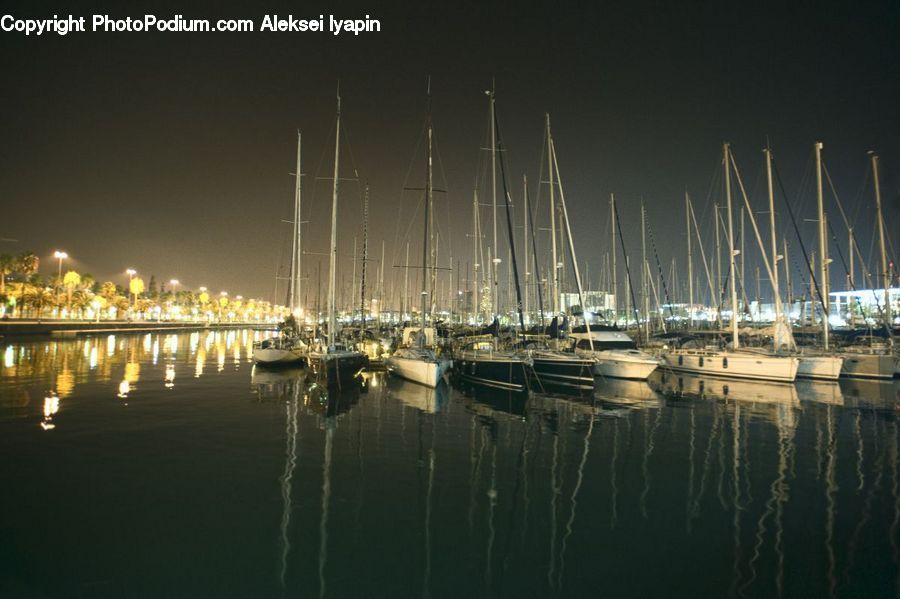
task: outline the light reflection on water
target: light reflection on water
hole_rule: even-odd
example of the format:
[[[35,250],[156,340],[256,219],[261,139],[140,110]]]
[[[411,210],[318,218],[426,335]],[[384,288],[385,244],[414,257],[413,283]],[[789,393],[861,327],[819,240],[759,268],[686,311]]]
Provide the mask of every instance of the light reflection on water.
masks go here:
[[[269,333],[247,331],[201,332],[179,335],[123,335],[7,344],[0,374],[0,451],[19,458],[0,461],[0,478],[17,482],[0,495],[0,528],[9,532],[0,551],[0,585],[49,594],[121,595],[256,596],[487,595],[514,596],[670,596],[790,597],[795,596],[895,596],[898,582],[898,382],[764,384],[658,373],[648,381],[599,380],[592,396],[580,398],[424,388],[377,372],[339,393],[314,384],[303,369],[267,370],[252,367],[251,343]],[[41,571],[36,549],[49,543],[61,557],[52,576]]]

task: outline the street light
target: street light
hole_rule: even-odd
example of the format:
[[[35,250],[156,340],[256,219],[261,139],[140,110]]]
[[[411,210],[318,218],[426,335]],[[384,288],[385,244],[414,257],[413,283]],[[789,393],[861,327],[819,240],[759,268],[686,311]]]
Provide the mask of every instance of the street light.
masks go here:
[[[177,311],[177,287],[179,284],[179,279],[170,279],[170,284],[172,287],[173,303]]]
[[[53,255],[58,261],[58,268],[57,291],[57,306],[61,302],[60,293],[61,293],[62,279],[61,273],[62,263],[63,259],[69,258],[68,257],[67,253],[63,251],[55,251]]]
[[[127,268],[125,271],[129,278],[129,282],[127,291],[129,299],[129,315],[128,319],[131,319],[130,313],[130,309],[137,297],[131,292],[131,282],[134,276],[138,272],[132,268]]]

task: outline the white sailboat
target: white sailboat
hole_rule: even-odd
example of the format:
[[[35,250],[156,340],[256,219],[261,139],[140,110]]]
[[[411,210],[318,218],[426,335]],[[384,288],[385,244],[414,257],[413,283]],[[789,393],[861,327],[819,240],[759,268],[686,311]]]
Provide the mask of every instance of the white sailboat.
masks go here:
[[[794,356],[783,356],[765,352],[755,352],[741,351],[738,332],[738,312],[735,258],[739,252],[735,252],[731,194],[731,160],[730,146],[726,143],[723,147],[724,177],[728,219],[729,278],[731,297],[731,310],[732,346],[729,350],[707,349],[668,349],[663,352],[662,357],[664,366],[672,370],[735,378],[791,382],[795,380],[801,359]],[[764,253],[763,259],[769,265]]]
[[[772,151],[767,147],[765,151],[766,159],[769,204],[771,247],[771,267],[767,264],[775,295],[775,351],[780,349],[782,339],[789,350],[800,358],[797,374],[798,378],[829,380],[838,380],[844,360],[841,356],[828,352],[827,338],[824,352],[807,347],[798,351],[789,325],[783,315],[778,279],[777,262],[779,258],[777,254],[777,242],[775,226],[775,214],[772,172]],[[821,145],[817,143],[816,150],[817,159],[818,203],[822,206],[821,169],[820,153]],[[756,226],[752,211],[748,210],[755,232]],[[820,237],[824,237],[824,222],[820,227]],[[825,326],[827,330],[828,323],[826,319]]]
[[[641,380],[647,379],[650,375],[661,363],[660,359],[646,352],[639,350],[633,340],[624,332],[602,327],[598,330],[592,325],[590,334],[573,332],[569,336],[575,340],[575,351],[578,355],[593,359],[595,363],[593,369],[594,374],[598,376],[626,379]]]
[[[279,335],[256,343],[253,348],[253,359],[255,363],[262,365],[276,366],[294,364],[304,361],[307,357],[308,347],[301,337],[299,327],[294,319],[299,310],[301,239],[301,133],[297,132],[297,156],[295,198],[292,243],[292,253],[290,287],[290,305],[291,315],[280,330]]]
[[[428,281],[431,277],[426,276],[430,262],[429,257],[431,244],[429,222],[433,209],[433,170],[432,159],[433,129],[430,108],[430,83],[429,81],[428,106],[426,121],[426,172],[423,251],[423,268],[421,302],[421,317],[422,321],[420,334],[416,335],[416,345],[401,348],[385,361],[386,368],[390,373],[408,380],[434,388],[438,385],[451,368],[452,362],[444,356],[439,356],[433,347],[426,344],[428,325],[427,307],[429,295]]]
[[[309,363],[319,380],[327,385],[338,384],[359,374],[368,364],[368,357],[362,352],[352,350],[335,341],[337,325],[336,310],[336,277],[338,192],[341,102],[339,92],[337,102],[334,171],[333,175],[332,202],[331,235],[329,257],[328,316],[327,344],[309,352]]]

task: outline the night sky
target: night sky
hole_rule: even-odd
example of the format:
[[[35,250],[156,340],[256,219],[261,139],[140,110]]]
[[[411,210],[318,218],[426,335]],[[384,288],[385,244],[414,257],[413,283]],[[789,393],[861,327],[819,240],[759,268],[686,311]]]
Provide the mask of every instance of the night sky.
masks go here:
[[[639,200],[643,197],[663,266],[685,255],[683,192],[689,190],[709,241],[711,202],[721,200],[721,142],[729,140],[756,209],[765,209],[765,176],[762,151],[768,137],[791,201],[803,218],[815,218],[812,143],[824,141],[824,161],[855,226],[864,255],[872,251],[874,203],[867,150],[879,152],[888,231],[897,243],[900,198],[900,3],[886,2],[670,2],[502,3],[414,3],[385,9],[375,3],[220,3],[212,10],[182,2],[84,7],[5,2],[1,12],[21,18],[106,13],[120,17],[152,13],[165,18],[252,18],[258,25],[266,14],[380,19],[382,32],[334,37],[327,33],[74,33],[67,36],[0,33],[0,207],[0,236],[19,242],[0,242],[0,253],[37,252],[45,275],[53,271],[52,251],[63,248],[73,257],[69,267],[123,283],[127,266],[162,280],[272,299],[276,267],[285,264],[293,196],[296,130],[303,131],[305,251],[326,252],[330,220],[330,181],[334,148],[335,90],[339,79],[343,104],[342,175],[370,183],[370,253],[379,255],[382,238],[387,242],[387,273],[399,276],[408,230],[417,261],[422,224],[412,220],[421,192],[403,192],[403,187],[422,187],[424,176],[420,138],[425,115],[425,77],[431,75],[435,132],[440,159],[435,185],[448,191],[436,197],[444,261],[451,250],[464,269],[469,260],[473,185],[481,170],[488,119],[485,91],[496,80],[497,108],[515,202],[520,199],[522,173],[537,182],[545,113],[549,111],[580,261],[590,263],[592,280],[609,245],[608,196],[616,192],[630,252],[640,256]],[[339,229],[342,254],[350,255],[354,236],[361,236],[361,190],[355,182],[342,183]],[[830,197],[826,207],[844,245],[846,236]],[[839,285],[842,269],[833,249],[832,283]],[[793,241],[784,210],[779,209],[780,229]],[[813,247],[813,224],[802,227]],[[748,240],[748,270],[756,253]],[[350,278],[349,258],[338,277]],[[306,271],[321,258],[309,254]]]

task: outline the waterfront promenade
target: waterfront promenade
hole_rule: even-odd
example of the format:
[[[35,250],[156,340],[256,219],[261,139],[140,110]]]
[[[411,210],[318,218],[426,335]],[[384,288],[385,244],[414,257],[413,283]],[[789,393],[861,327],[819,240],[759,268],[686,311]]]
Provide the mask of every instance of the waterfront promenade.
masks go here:
[[[226,322],[186,321],[104,320],[96,321],[53,319],[9,319],[0,321],[0,337],[44,335],[63,336],[75,336],[83,334],[126,332],[154,332],[185,331],[215,329],[257,329],[264,330],[275,329],[278,325],[262,322]]]

